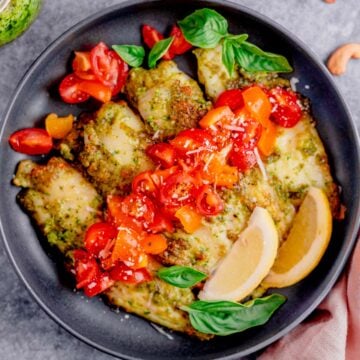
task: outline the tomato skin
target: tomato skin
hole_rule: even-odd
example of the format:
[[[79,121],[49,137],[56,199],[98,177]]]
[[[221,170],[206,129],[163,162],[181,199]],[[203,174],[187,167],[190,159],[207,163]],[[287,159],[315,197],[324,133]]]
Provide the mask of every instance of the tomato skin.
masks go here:
[[[168,216],[158,209],[157,209],[153,222],[150,224],[147,230],[153,233],[157,233],[166,232],[172,233],[174,231],[174,227],[171,221]]]
[[[79,81],[78,88],[79,90],[84,92],[98,100],[104,103],[109,102],[111,99],[112,95],[112,91],[111,89],[100,82],[95,80],[84,80],[80,82]]]
[[[178,26],[174,25],[173,26],[169,36],[172,36],[174,39],[170,47],[168,52],[171,58],[172,58],[176,55],[181,55],[183,54],[192,48],[191,44],[187,42],[181,30]]]
[[[152,280],[152,277],[148,270],[144,268],[138,269],[135,270],[127,266],[123,263],[118,263],[110,272],[110,276],[112,280],[118,281],[125,282],[123,283],[137,284],[148,281]]]
[[[150,171],[146,171],[139,174],[133,179],[132,184],[132,191],[137,194],[143,194],[148,196],[152,196],[156,195],[157,191],[157,187],[152,177],[152,172]]]
[[[164,168],[169,168],[173,166],[177,163],[177,154],[175,149],[172,145],[165,143],[157,143],[159,144],[150,145],[146,150],[146,154],[152,159],[155,164],[160,165]]]
[[[234,144],[232,151],[230,153],[229,160],[232,165],[237,167],[239,170],[243,172],[253,167],[254,167],[257,162],[256,156],[255,155],[254,148],[249,147],[245,146],[244,145],[242,141],[235,141]]]
[[[221,212],[224,208],[224,204],[222,200],[218,194],[211,186],[207,185],[203,185],[198,191],[196,198],[196,203],[197,209],[200,214],[204,216],[212,216],[217,214]]]
[[[59,92],[61,97],[64,102],[72,104],[78,103],[86,101],[90,98],[90,95],[82,91],[78,88],[79,83],[84,80],[79,78],[74,74],[69,74],[62,80],[59,86]]]
[[[148,47],[151,48],[158,42],[164,39],[163,35],[153,27],[145,24],[145,25],[142,26],[142,34],[143,40]]]
[[[77,76],[82,79],[89,80],[95,80],[96,78],[92,71],[91,66],[90,56],[90,52],[83,52],[75,51],[75,57],[73,60],[72,64],[72,68],[76,76]]]
[[[96,76],[97,80],[112,90],[112,96],[116,95],[121,90],[125,83],[128,73],[128,67],[126,63],[117,55],[115,51],[111,50],[102,42],[100,42],[91,50],[90,55],[91,66],[94,74]]]
[[[111,279],[108,273],[101,273],[96,279],[84,287],[84,292],[86,296],[91,297],[95,296],[103,292],[109,288],[114,285],[115,281]]]
[[[77,249],[73,252],[75,263],[76,286],[78,289],[84,287],[97,278],[101,274],[99,266],[94,258],[86,251]]]
[[[91,225],[87,230],[85,234],[85,247],[89,253],[98,256],[101,250],[103,250],[112,239],[116,238],[117,234],[117,229],[109,223],[104,222],[100,222]]]
[[[9,138],[9,142],[13,150],[22,153],[29,155],[40,155],[49,153],[53,147],[53,142],[51,137],[46,130],[38,128],[28,128],[14,132]]]
[[[242,90],[238,89],[232,89],[224,91],[220,94],[215,103],[215,108],[217,108],[223,106],[229,106],[232,111],[236,111],[238,109],[243,107],[244,106],[244,102],[242,94]]]
[[[269,93],[270,101],[273,105],[271,114],[270,119],[279,125],[286,128],[290,128],[296,125],[300,120],[302,115],[302,111],[300,106],[298,103],[298,99],[297,94],[293,92],[285,89],[278,86],[270,90],[269,89]]]

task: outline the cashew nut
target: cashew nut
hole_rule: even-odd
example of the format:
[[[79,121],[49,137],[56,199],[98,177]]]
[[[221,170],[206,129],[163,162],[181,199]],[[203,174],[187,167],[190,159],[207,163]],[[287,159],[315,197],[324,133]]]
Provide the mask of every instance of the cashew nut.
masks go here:
[[[330,72],[334,75],[340,75],[345,73],[347,64],[351,58],[355,59],[360,58],[360,43],[350,43],[342,46],[335,50],[327,62],[327,66]]]

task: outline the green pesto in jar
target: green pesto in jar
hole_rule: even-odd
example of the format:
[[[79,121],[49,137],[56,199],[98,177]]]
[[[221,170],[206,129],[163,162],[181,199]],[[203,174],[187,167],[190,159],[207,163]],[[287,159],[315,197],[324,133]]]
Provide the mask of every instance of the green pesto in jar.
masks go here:
[[[13,40],[22,34],[31,24],[39,13],[41,5],[42,0],[0,0],[0,46]]]

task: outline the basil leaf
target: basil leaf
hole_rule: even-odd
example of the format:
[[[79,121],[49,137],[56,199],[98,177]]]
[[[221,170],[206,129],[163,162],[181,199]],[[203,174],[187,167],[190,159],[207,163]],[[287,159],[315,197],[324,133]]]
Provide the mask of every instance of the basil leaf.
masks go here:
[[[249,328],[263,324],[267,322],[271,316],[286,300],[285,296],[278,294],[273,294],[263,298],[258,298],[250,301],[244,304],[240,304],[236,302],[228,301],[196,301],[188,306],[181,307],[181,309],[189,313],[190,320],[193,327],[198,331],[203,333],[224,336],[243,331]]]
[[[142,46],[130,45],[113,45],[112,47],[115,52],[128,64],[133,67],[139,67],[142,65],[145,55],[145,51],[143,47]]]
[[[236,61],[241,67],[247,71],[252,72],[260,71],[269,72],[289,72],[294,71],[290,65],[285,57],[280,55],[271,53],[269,52],[265,52],[256,46],[248,42],[244,41],[241,46],[236,49],[235,54]]]
[[[174,39],[174,37],[171,37],[164,39],[157,42],[151,49],[148,59],[148,64],[149,68],[153,68],[156,64],[156,63],[168,50],[172,43]]]
[[[189,267],[183,266],[172,266],[172,267],[160,269],[157,273],[158,277],[168,283],[174,286],[181,288],[188,288],[193,286],[207,277],[207,275],[201,272]]]
[[[222,51],[222,61],[226,68],[230,76],[232,76],[235,64],[235,49],[241,45],[248,37],[247,33],[241,35],[227,35],[224,40],[223,42]]]
[[[202,48],[212,48],[216,46],[223,37],[227,34],[228,26],[227,20],[217,12],[214,10],[205,8],[203,9],[197,10],[180,21],[178,23],[186,40],[194,46]]]

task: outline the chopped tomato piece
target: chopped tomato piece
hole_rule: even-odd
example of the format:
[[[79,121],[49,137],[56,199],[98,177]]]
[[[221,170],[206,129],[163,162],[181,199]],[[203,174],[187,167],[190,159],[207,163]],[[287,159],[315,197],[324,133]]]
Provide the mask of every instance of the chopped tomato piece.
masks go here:
[[[165,143],[157,143],[159,144],[150,145],[146,150],[146,154],[153,160],[155,164],[160,165],[164,168],[168,168],[173,166],[176,164],[177,160],[177,154],[175,149],[172,145]]]
[[[147,229],[149,231],[153,233],[160,233],[165,231],[170,233],[174,231],[174,228],[171,221],[168,217],[168,216],[158,209],[157,208],[153,222],[151,223]]]
[[[87,252],[83,250],[75,250],[73,253],[74,256],[75,266],[74,265],[76,280],[76,286],[78,289],[86,286],[90,283],[95,280],[100,276],[101,272],[98,264],[94,258]]]
[[[198,182],[192,175],[180,171],[170,176],[164,181],[163,185],[160,189],[160,199],[161,203],[165,205],[165,207],[180,207],[193,201],[194,199],[194,191],[196,188]]]
[[[185,205],[176,211],[175,216],[180,222],[184,228],[185,231],[190,234],[194,232],[201,227],[202,223],[202,216],[190,205]]]
[[[220,94],[216,101],[214,106],[217,108],[218,107],[226,106],[230,107],[231,110],[234,111],[244,106],[244,102],[242,92],[242,90],[238,89],[231,89],[225,91]]]
[[[293,92],[285,89],[278,86],[270,90],[269,91],[270,102],[272,103],[272,107],[271,118],[274,122],[283,127],[290,128],[294,126],[298,123],[302,116],[302,112],[297,95]]]
[[[263,155],[267,156],[271,155],[274,150],[277,135],[277,131],[276,126],[273,122],[269,121],[262,129],[262,133],[260,139],[258,143],[258,147],[260,151]]]
[[[121,90],[125,84],[127,78],[128,72],[128,67],[126,63],[119,57],[115,51],[110,50],[102,41],[91,50],[90,54],[91,66],[94,73],[97,79],[103,84],[111,89],[113,97]]]
[[[196,203],[197,209],[201,215],[208,216],[216,215],[224,209],[224,205],[222,200],[219,195],[215,190],[215,189],[208,185],[203,185],[198,191],[196,199]]]
[[[86,231],[84,243],[85,243],[85,247],[89,253],[99,256],[100,251],[104,249],[110,241],[117,237],[117,229],[112,225],[108,223],[104,222],[100,222],[92,225]]]
[[[178,166],[173,166],[173,167],[163,170],[157,170],[152,173],[151,176],[154,182],[157,187],[161,187],[165,180],[171,175],[178,171]]]
[[[54,113],[51,113],[46,117],[45,122],[45,126],[46,130],[52,138],[59,139],[63,139],[72,129],[74,118],[74,116],[70,114],[70,115],[63,117],[58,117],[58,115]]]
[[[46,130],[38,128],[28,128],[14,132],[9,138],[9,142],[13,150],[22,153],[29,155],[40,155],[49,153],[53,147],[53,142],[51,137]]]
[[[137,269],[135,270],[129,267],[122,263],[118,263],[110,272],[110,276],[113,280],[118,281],[125,282],[123,283],[137,284],[148,281],[152,280],[152,276],[151,275],[146,268]]]
[[[176,55],[180,55],[183,54],[192,48],[191,44],[187,42],[181,30],[178,26],[174,25],[173,26],[169,36],[172,36],[174,39],[168,51],[170,58],[172,58]]]
[[[98,100],[104,103],[108,102],[111,100],[112,94],[112,89],[107,86],[96,80],[84,80],[80,82],[79,81],[78,88],[79,90],[84,92]]]
[[[165,251],[167,247],[167,241],[165,237],[163,235],[159,234],[151,234],[143,237],[140,241],[140,245],[143,251],[148,254],[156,255],[161,253]]]
[[[101,273],[98,277],[84,287],[84,292],[88,297],[92,297],[97,295],[103,292],[109,288],[114,285],[115,281],[111,279],[108,273]]]
[[[157,191],[157,187],[153,179],[151,171],[146,171],[141,173],[134,178],[132,182],[132,191],[137,194],[144,194],[146,195],[151,196],[155,195]]]
[[[89,99],[90,95],[84,92],[79,89],[79,83],[83,80],[78,77],[74,74],[69,74],[62,80],[59,86],[59,91],[60,95],[64,102],[69,103],[78,103],[83,102]]]
[[[75,53],[75,57],[72,63],[72,67],[75,74],[80,78],[86,80],[95,80],[96,78],[92,71],[91,66],[90,56],[90,52],[82,52],[76,51]]]
[[[271,104],[266,93],[258,86],[255,85],[248,88],[242,92],[244,103],[247,110],[251,113],[253,117],[257,120],[263,125],[265,126],[264,122],[267,122],[270,116],[272,108]]]
[[[235,166],[241,171],[245,171],[253,167],[256,163],[256,158],[255,153],[253,148],[250,148],[244,145],[242,141],[235,141],[234,144],[233,148],[230,154],[229,160],[231,164]]]
[[[234,115],[229,106],[225,105],[223,106],[217,107],[211,110],[200,120],[199,125],[203,128],[208,128],[216,124],[221,121],[226,123],[227,122],[231,122],[234,116]]]
[[[153,27],[149,25],[143,25],[142,30],[142,36],[145,43],[149,48],[151,48],[159,41],[164,39],[164,36],[157,30]],[[169,54],[169,52],[167,52],[163,57],[163,59],[168,60],[172,58]]]

